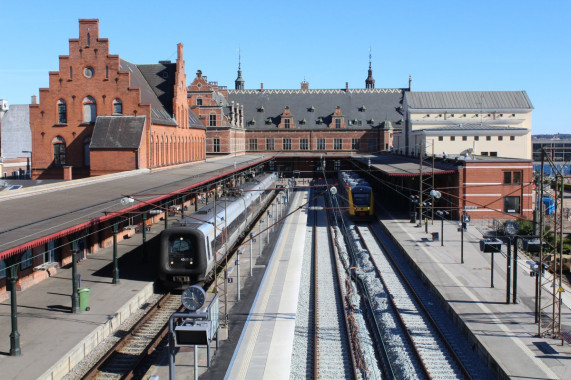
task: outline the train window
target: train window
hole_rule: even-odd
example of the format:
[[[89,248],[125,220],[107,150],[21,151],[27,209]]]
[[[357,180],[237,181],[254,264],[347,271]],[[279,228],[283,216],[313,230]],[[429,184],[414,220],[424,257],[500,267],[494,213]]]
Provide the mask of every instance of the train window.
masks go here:
[[[192,250],[190,242],[188,239],[184,239],[183,237],[178,237],[180,238],[173,239],[171,240],[170,249],[170,253],[173,254],[188,254],[192,252]]]
[[[355,206],[369,206],[370,198],[369,194],[367,193],[357,193],[353,192],[353,202]]]

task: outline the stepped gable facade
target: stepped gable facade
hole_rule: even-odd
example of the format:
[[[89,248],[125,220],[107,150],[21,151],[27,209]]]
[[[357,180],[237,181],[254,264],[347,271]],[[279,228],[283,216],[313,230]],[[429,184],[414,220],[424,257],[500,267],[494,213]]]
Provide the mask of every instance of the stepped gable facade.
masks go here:
[[[185,67],[182,44],[177,45],[177,59],[175,63],[165,62],[149,65],[136,65],[109,53],[109,39],[99,37],[99,21],[95,19],[79,19],[79,38],[69,39],[69,55],[59,56],[59,71],[49,72],[49,87],[40,89],[40,103],[30,105],[30,125],[32,132],[33,157],[32,168],[34,178],[70,178],[112,173],[128,170],[156,168],[204,159],[205,128],[187,106]],[[119,141],[115,137],[120,129],[125,135]]]

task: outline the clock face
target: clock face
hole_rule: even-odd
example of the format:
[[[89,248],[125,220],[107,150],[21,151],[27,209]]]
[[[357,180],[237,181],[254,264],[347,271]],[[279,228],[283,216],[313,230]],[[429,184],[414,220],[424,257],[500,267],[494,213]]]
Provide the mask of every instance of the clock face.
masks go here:
[[[185,307],[191,311],[195,311],[199,309],[204,305],[205,301],[205,293],[203,289],[197,285],[193,285],[185,290],[182,294],[182,302]]]

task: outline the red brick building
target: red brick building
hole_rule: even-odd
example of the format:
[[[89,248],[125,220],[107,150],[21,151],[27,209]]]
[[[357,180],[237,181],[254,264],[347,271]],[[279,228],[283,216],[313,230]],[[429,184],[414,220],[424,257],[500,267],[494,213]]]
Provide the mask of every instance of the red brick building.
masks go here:
[[[206,152],[210,154],[233,154],[245,152],[245,137],[244,120],[243,115],[244,111],[243,106],[237,103],[228,101],[228,91],[226,86],[218,86],[217,82],[209,82],[206,76],[202,76],[202,71],[198,70],[195,78],[192,83],[188,86],[188,105],[193,112],[198,115],[199,119],[206,128]]]
[[[277,153],[306,152],[324,153],[328,152],[349,154],[354,153],[376,152],[388,150],[392,147],[392,136],[402,123],[401,105],[404,89],[348,89],[326,89],[310,90],[308,82],[303,81],[299,90],[264,90],[262,85],[259,90],[236,90],[227,92],[229,101],[241,105],[246,129],[246,152],[266,151]]]
[[[69,39],[69,55],[59,56],[59,71],[49,73],[49,88],[40,88],[40,103],[30,105],[30,126],[32,130],[33,159],[32,166],[33,178],[67,178],[104,174],[122,171],[166,166],[204,159],[205,129],[187,105],[186,92],[186,78],[182,44],[178,45],[176,63],[164,62],[148,65],[135,65],[109,53],[109,41],[105,38],[99,38],[99,22],[95,19],[81,19],[79,23],[79,38]]]
[[[533,214],[533,201],[532,197],[533,183],[533,162],[530,160],[480,157],[472,160],[464,160],[462,165],[458,167],[459,181],[462,185],[459,190],[459,208],[476,219],[489,218],[505,219],[509,217],[531,219]]]

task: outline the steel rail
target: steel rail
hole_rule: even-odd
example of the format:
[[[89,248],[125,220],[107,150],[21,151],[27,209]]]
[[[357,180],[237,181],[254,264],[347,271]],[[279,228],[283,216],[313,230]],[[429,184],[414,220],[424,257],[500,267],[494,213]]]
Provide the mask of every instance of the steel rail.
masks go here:
[[[89,380],[96,379],[100,376],[105,376],[102,374],[104,370],[112,365],[113,361],[119,356],[121,351],[129,346],[130,342],[143,327],[155,317],[162,307],[171,301],[172,293],[166,293],[148,310],[134,326],[130,328],[128,332],[117,342],[113,346],[104,356],[100,358],[97,363],[81,378]],[[145,359],[148,358],[168,333],[168,319],[159,330],[157,334],[133,360],[130,364],[130,368],[119,374],[114,372],[120,379],[130,379],[134,377],[142,366]],[[179,311],[183,307],[179,306],[175,311]]]
[[[341,278],[341,269],[336,262],[339,255],[335,241],[333,228],[330,222],[330,209],[326,209],[326,216],[328,233],[334,253],[332,260],[333,261],[334,271],[336,274],[336,279],[333,281],[337,281],[338,287],[342,294],[339,295],[342,305],[343,318],[345,330],[346,345],[348,348],[351,361],[352,373],[354,380],[360,379],[357,364],[359,362],[356,357],[358,349],[354,346],[358,344],[358,340],[351,339],[352,335],[352,329],[350,328],[348,311],[349,307],[343,291],[343,282]]]
[[[435,330],[448,350],[448,351],[464,376],[468,379],[472,380],[472,377],[462,361],[458,356],[455,351],[434,319],[409,280],[407,279],[402,270],[376,230],[371,223],[369,224],[369,228],[375,238],[386,254],[386,256],[392,264],[401,279],[413,296],[417,303],[424,313],[424,314]],[[375,263],[375,268],[379,270]]]

